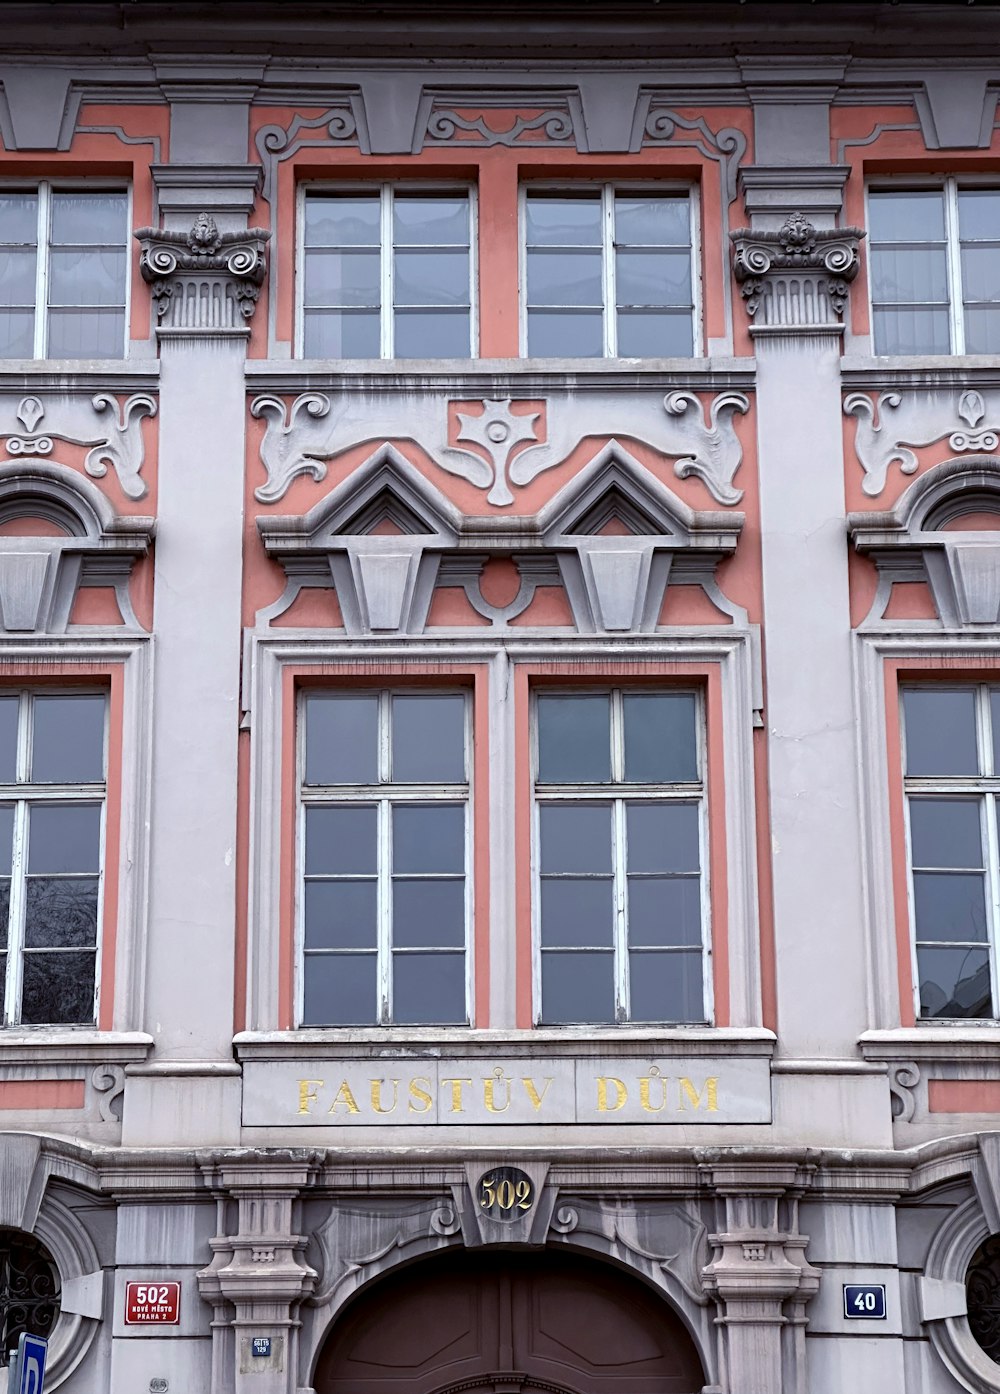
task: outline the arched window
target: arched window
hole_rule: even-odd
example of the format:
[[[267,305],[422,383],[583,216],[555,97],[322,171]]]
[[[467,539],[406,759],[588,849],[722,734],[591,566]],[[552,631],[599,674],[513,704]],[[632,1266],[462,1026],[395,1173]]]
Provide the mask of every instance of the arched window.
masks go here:
[[[970,1264],[966,1280],[969,1325],[976,1342],[992,1360],[1000,1365],[1000,1235],[993,1235],[979,1247]]]
[[[6,1365],[22,1331],[45,1338],[51,1334],[59,1313],[60,1287],[58,1272],[53,1260],[42,1244],[30,1234],[11,1229],[0,1229],[0,1366]]]

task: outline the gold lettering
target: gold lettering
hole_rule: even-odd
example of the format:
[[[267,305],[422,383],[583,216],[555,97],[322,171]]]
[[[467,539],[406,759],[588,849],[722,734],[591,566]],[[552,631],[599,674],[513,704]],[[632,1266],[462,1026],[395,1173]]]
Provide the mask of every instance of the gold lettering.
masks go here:
[[[622,1108],[627,1100],[627,1090],[625,1085],[621,1080],[614,1077],[597,1077],[597,1110],[601,1112],[616,1111]],[[614,1101],[609,1103],[609,1086],[615,1090],[615,1096]]]
[[[462,1095],[463,1086],[472,1084],[471,1078],[453,1078],[441,1080],[441,1086],[451,1085],[451,1111],[460,1113],[464,1111],[464,1103]]]
[[[394,1078],[391,1082],[393,1087],[392,1105],[388,1108],[382,1107],[381,1096],[381,1086],[386,1082],[382,1079],[374,1079],[370,1081],[371,1102],[373,1110],[377,1113],[382,1114],[392,1113],[396,1108],[398,1101],[398,1094],[399,1080]]]
[[[701,1107],[702,1097],[689,1079],[682,1077],[679,1081],[679,1094],[678,1111],[686,1111],[685,1096],[695,1110]],[[705,1092],[707,1112],[718,1112],[717,1093],[718,1077],[708,1077],[704,1082],[703,1088]]]
[[[549,1088],[554,1081],[554,1077],[546,1077],[543,1088],[540,1095],[532,1078],[524,1077],[521,1081],[536,1112],[540,1111]]]
[[[509,1108],[511,1100],[511,1078],[505,1075],[500,1066],[494,1072],[494,1078],[484,1078],[484,1101],[486,1110],[492,1113],[504,1112]],[[502,1082],[506,1088],[505,1100],[502,1106],[497,1105],[495,1099],[495,1087]]]
[[[643,1110],[652,1113],[661,1113],[667,1108],[667,1078],[652,1070],[650,1076],[640,1077],[639,1084],[640,1104]],[[661,1087],[659,1105],[654,1107],[651,1102],[651,1084],[655,1080],[659,1082]]]
[[[334,1113],[341,1102],[349,1114],[359,1114],[360,1110],[346,1078],[341,1084],[328,1111],[330,1113]]]
[[[414,1077],[409,1084],[409,1090],[410,1098],[408,1104],[408,1111],[415,1113],[426,1113],[431,1109],[433,1102],[431,1094],[429,1093],[430,1081],[423,1077]],[[415,1105],[415,1100],[423,1103],[423,1108]]]
[[[301,1079],[299,1083],[299,1101],[298,1114],[306,1114],[310,1113],[310,1105],[318,1100],[316,1090],[323,1086],[324,1080]]]

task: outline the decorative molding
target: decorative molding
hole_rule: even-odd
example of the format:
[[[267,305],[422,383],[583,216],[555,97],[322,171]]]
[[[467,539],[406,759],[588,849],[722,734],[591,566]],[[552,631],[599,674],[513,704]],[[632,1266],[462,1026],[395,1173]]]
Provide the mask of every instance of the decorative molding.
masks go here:
[[[734,427],[734,417],[749,410],[749,398],[738,392],[719,392],[707,406],[690,391],[634,394],[623,409],[621,396],[613,391],[551,394],[544,402],[545,432],[537,424],[540,413],[517,414],[515,398],[481,398],[482,412],[458,412],[460,431],[453,441],[448,440],[448,400],[429,398],[415,407],[413,394],[397,390],[372,395],[344,393],[335,399],[323,392],[304,392],[287,405],[282,398],[264,394],[251,401],[251,414],[268,422],[259,452],[268,480],[254,491],[259,502],[271,503],[281,499],[294,479],[305,473],[320,481],[326,476],[326,460],[371,440],[413,440],[439,467],[487,493],[487,503],[506,508],[515,501],[511,486],[524,487],[546,470],[561,464],[584,437],[610,435],[618,423],[622,435],[638,439],[674,460],[677,477],[698,476],[717,501],[733,506],[743,497],[733,482],[742,461],[742,448]]]
[[[994,452],[1000,445],[1000,390],[983,393],[977,389],[961,388],[903,392],[892,389],[880,393],[875,401],[865,392],[848,394],[843,403],[844,414],[856,417],[854,449],[865,476],[861,487],[868,496],[876,497],[884,490],[891,465],[898,462],[903,475],[915,474],[920,463],[914,449],[934,444],[948,437],[949,448],[956,453],[985,451]]]
[[[893,1122],[908,1123],[912,1121],[916,1107],[916,1090],[920,1083],[921,1075],[919,1065],[913,1061],[892,1064],[889,1069],[889,1086]]]
[[[918,122],[906,123],[886,123],[878,122],[873,125],[871,132],[862,137],[850,137],[841,139],[837,143],[836,159],[838,164],[843,163],[847,149],[861,147],[867,147],[875,143],[883,134],[902,131],[920,131],[921,127]]]
[[[427,1196],[408,1202],[397,1197],[338,1200],[331,1206],[327,1220],[312,1231],[312,1242],[318,1250],[316,1265],[319,1274],[317,1289],[310,1299],[310,1304],[319,1307],[339,1307],[349,1294],[379,1273],[405,1259],[407,1250],[417,1248],[418,1254],[459,1243],[462,1225],[452,1199],[448,1196]]]
[[[139,268],[144,280],[150,285],[159,324],[164,328],[198,332],[241,329],[254,312],[266,269],[265,246],[272,234],[261,228],[221,232],[212,216],[204,211],[197,216],[189,233],[151,228],[138,229],[134,235],[141,247]]]
[[[762,310],[761,319],[751,327],[751,332],[842,331],[842,321],[849,297],[849,287],[859,271],[859,241],[866,235],[860,228],[818,229],[799,212],[791,214],[776,232],[760,232],[744,228],[730,234],[734,249],[734,272],[751,320]]]
[[[335,146],[359,146],[364,154],[369,152],[360,93],[351,91],[326,108],[320,115],[308,118],[296,114],[288,125],[271,124],[263,126],[256,133],[254,141],[263,169],[262,197],[273,209],[278,165],[302,149]]]
[[[161,159],[161,141],[158,135],[135,136],[128,134],[120,125],[101,125],[89,126],[77,125],[75,134],[83,135],[94,134],[107,134],[114,135],[121,143],[129,145],[139,145],[146,144],[150,146],[152,151],[152,163],[159,163]]]
[[[111,466],[123,491],[131,499],[140,499],[149,491],[141,475],[144,459],[144,445],[140,421],[157,413],[157,400],[145,392],[133,394],[122,403],[109,392],[99,392],[91,397],[62,393],[47,406],[40,396],[32,394],[18,398],[11,394],[0,394],[0,440],[10,457],[50,456],[57,441],[90,447],[83,466],[91,477],[103,478]],[[54,423],[37,432],[36,428],[48,416]]]
[[[117,1124],[121,1122],[122,1103],[125,1087],[125,1072],[123,1067],[118,1065],[100,1064],[92,1071],[90,1083],[99,1096],[98,1105],[102,1122]]]

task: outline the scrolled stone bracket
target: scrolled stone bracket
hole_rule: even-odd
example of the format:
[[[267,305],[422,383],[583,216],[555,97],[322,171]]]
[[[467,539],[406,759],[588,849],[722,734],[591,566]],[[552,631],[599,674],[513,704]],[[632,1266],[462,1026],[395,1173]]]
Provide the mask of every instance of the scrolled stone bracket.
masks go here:
[[[199,213],[189,233],[144,227],[134,234],[140,246],[139,270],[145,281],[150,284],[159,330],[214,333],[234,330],[247,333],[246,323],[252,318],[266,271],[265,248],[271,232],[261,228],[221,232],[213,218],[206,212]]]
[[[752,323],[751,334],[783,333],[842,332],[842,321],[848,304],[850,287],[859,270],[859,243],[866,233],[858,228],[818,229],[799,212],[790,215],[778,231],[737,230],[730,235],[734,250],[734,273]]]

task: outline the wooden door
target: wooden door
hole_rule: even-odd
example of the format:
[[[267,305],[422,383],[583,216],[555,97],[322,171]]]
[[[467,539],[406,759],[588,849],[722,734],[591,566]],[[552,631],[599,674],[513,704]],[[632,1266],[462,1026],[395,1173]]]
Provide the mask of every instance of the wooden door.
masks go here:
[[[318,1394],[531,1394],[697,1394],[704,1380],[694,1343],[674,1311],[650,1289],[607,1264],[566,1254],[492,1252],[475,1255],[462,1252],[426,1261],[387,1278],[368,1291],[335,1323],[321,1353],[313,1383]]]

